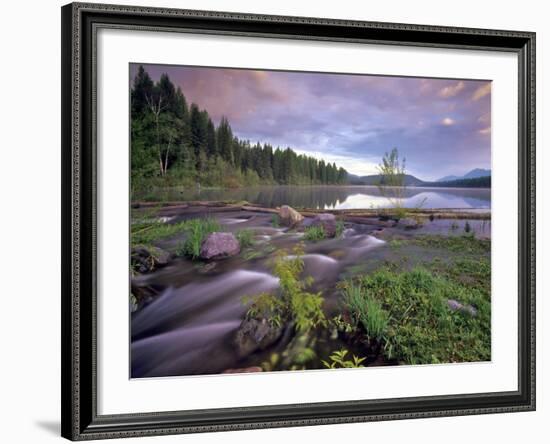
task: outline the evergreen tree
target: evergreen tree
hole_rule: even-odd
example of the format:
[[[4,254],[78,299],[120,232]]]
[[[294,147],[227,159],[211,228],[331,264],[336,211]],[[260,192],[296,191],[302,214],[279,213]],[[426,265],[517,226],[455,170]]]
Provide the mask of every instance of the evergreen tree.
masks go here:
[[[200,182],[215,185],[238,186],[276,183],[290,185],[323,184],[341,184],[347,182],[347,171],[341,167],[303,154],[299,155],[289,147],[273,149],[272,145],[256,143],[253,147],[248,140],[241,140],[234,136],[227,117],[222,117],[217,128],[206,110],[200,110],[197,104],[188,105],[183,92],[174,85],[167,74],[163,74],[156,84],[141,65],[133,81],[131,92],[131,161],[133,186],[157,176],[166,177],[171,170],[177,171],[176,176],[190,183]]]
[[[206,134],[206,145],[208,156],[215,158],[218,153],[217,149],[216,132],[214,125],[211,119],[208,117],[207,123]]]
[[[206,167],[204,160],[206,156],[207,126],[207,122],[204,118],[204,114],[200,111],[197,105],[193,103],[190,110],[190,143],[193,149],[196,161],[196,166],[199,171]]]
[[[223,116],[217,130],[217,137],[219,150],[220,154],[223,159],[231,164],[234,164],[234,159],[232,147],[233,143],[233,137],[231,128],[228,121],[225,116]]]
[[[133,87],[131,93],[131,105],[132,117],[139,118],[146,111],[147,103],[147,97],[151,97],[154,84],[148,73],[144,69],[140,64],[140,66],[133,83]]]

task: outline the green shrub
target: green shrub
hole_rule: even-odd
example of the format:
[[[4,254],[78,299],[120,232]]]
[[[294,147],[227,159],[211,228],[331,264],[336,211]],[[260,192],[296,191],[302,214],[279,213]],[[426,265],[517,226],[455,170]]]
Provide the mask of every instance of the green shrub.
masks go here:
[[[352,359],[346,359],[348,352],[346,349],[340,349],[342,350],[332,352],[329,358],[330,361],[322,361],[324,366],[331,369],[338,368],[359,368],[364,367],[362,363],[367,358],[360,358],[352,354]]]
[[[285,250],[278,251],[274,266],[274,273],[279,279],[280,288],[278,294],[270,293],[263,293],[253,298],[252,303],[247,312],[248,318],[266,318],[274,325],[280,326],[285,322],[294,321],[297,330],[304,333],[319,326],[325,326],[327,322],[322,308],[323,298],[320,293],[311,293],[305,290],[312,282],[311,278],[300,280],[300,276],[303,270],[304,264],[302,257],[303,253],[303,245],[297,245],[293,251],[293,256],[289,257]]]
[[[321,226],[310,226],[305,229],[304,239],[315,242],[325,239],[326,235],[325,234],[324,228]]]
[[[333,326],[336,330],[338,332],[351,333],[355,331],[356,327],[348,322],[343,318],[342,314],[338,314],[331,319],[331,322]]]
[[[241,230],[236,233],[236,237],[239,242],[241,249],[243,249],[252,246],[254,242],[253,241],[253,236],[254,234],[252,230],[248,229],[245,229]]]

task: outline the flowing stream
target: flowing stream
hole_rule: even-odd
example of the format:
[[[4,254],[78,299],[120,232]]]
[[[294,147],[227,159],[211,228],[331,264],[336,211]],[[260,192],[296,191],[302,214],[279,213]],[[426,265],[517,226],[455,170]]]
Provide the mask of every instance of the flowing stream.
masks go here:
[[[226,230],[251,229],[254,233],[255,244],[252,249],[243,251],[240,255],[217,262],[206,263],[177,259],[165,268],[139,278],[141,285],[151,285],[163,289],[160,295],[131,315],[131,345],[132,377],[147,377],[220,373],[228,369],[238,368],[251,362],[250,358],[243,360],[238,357],[232,344],[233,337],[246,313],[247,307],[243,298],[277,290],[280,281],[272,273],[273,260],[277,251],[284,248],[289,258],[293,258],[293,249],[301,240],[303,234],[272,227],[270,216],[257,214],[235,215],[221,214],[220,221]],[[337,312],[339,293],[335,286],[347,269],[386,243],[372,235],[378,228],[358,224],[356,228],[347,228],[340,239],[329,239],[314,243],[308,242],[303,256],[304,264],[304,275],[313,277],[312,291],[321,291],[325,299],[324,309],[328,316]],[[178,241],[173,239],[161,246],[169,247]]]

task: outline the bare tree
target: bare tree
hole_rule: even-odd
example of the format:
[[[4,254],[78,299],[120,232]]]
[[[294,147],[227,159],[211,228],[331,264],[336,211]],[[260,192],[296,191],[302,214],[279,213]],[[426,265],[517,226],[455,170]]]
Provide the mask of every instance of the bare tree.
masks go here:
[[[405,159],[400,160],[397,148],[393,148],[390,153],[386,153],[382,159],[382,163],[377,166],[380,174],[380,180],[378,186],[382,196],[386,197],[392,206],[400,214],[403,210],[403,205],[406,191],[405,174]]]
[[[170,149],[171,139],[170,137],[168,145],[165,155],[163,160],[161,141],[160,130],[160,117],[163,110],[166,109],[166,105],[163,105],[163,100],[162,95],[158,94],[158,99],[156,102],[152,95],[146,95],[147,106],[154,116],[156,126],[157,146],[161,176],[164,176],[166,173],[168,161],[168,153]]]

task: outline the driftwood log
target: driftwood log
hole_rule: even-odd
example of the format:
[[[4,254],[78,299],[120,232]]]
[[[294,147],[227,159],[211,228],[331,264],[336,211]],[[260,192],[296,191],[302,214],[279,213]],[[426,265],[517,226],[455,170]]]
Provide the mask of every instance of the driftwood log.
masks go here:
[[[278,208],[270,208],[257,206],[241,202],[237,203],[220,201],[197,201],[177,202],[132,202],[132,208],[139,209],[158,208],[158,214],[162,216],[168,216],[186,213],[191,214],[205,212],[221,212],[242,211],[275,214],[279,212]],[[321,213],[330,213],[336,215],[338,219],[350,222],[364,223],[373,223],[373,219],[386,218],[392,218],[392,209],[326,209],[294,208],[304,216],[311,217]],[[490,211],[473,212],[466,209],[406,209],[409,216],[422,218],[449,219],[491,220]]]

